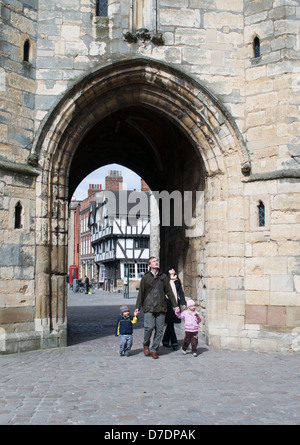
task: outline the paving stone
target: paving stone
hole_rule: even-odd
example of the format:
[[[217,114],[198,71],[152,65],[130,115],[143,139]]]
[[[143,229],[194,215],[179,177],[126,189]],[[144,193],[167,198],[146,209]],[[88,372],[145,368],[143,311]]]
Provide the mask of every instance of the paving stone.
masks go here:
[[[159,361],[144,356],[142,347],[143,335],[142,313],[134,329],[134,342],[130,357],[120,357],[118,353],[119,339],[114,336],[114,327],[122,304],[127,304],[132,311],[135,305],[135,295],[125,301],[123,295],[97,291],[92,295],[87,296],[70,292],[68,313],[69,321],[69,347],[29,352],[0,357],[0,375],[2,383],[0,390],[1,411],[0,425],[174,425],[205,425],[281,424],[296,425],[300,423],[300,378],[299,355],[292,353],[258,353],[239,350],[209,348],[202,340],[199,345],[200,353],[196,359],[190,354],[183,356],[180,350],[176,351],[161,347]],[[181,345],[184,333],[181,325],[175,328]]]

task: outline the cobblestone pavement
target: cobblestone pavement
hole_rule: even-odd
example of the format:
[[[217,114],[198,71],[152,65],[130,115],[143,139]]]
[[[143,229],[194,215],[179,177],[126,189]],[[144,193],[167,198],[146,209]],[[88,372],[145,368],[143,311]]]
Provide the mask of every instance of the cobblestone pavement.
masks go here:
[[[159,360],[144,356],[142,348],[143,331],[142,314],[134,328],[134,341],[130,357],[120,357],[118,353],[119,339],[114,336],[115,325],[121,304],[128,304],[132,310],[135,305],[135,298],[124,299],[122,294],[113,294],[97,290],[93,295],[69,293],[68,347],[56,349],[28,352],[14,355],[0,356],[1,391],[0,396],[0,425],[165,425],[182,426],[186,425],[271,424],[300,425],[300,354],[258,353],[233,350],[222,350],[208,347],[203,343],[199,344],[199,353],[198,357],[161,347]],[[178,328],[178,337],[182,345],[183,330]]]

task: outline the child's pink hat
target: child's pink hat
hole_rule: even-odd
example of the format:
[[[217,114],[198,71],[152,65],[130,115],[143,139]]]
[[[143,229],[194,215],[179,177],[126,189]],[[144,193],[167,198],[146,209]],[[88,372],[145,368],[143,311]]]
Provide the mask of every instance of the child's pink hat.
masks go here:
[[[194,300],[191,299],[187,301],[187,307],[189,307],[195,304]]]

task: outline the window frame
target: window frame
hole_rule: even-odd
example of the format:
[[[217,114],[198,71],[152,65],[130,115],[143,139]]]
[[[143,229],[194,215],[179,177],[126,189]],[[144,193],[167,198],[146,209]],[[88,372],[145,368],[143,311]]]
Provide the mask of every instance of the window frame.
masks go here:
[[[261,57],[261,53],[260,40],[258,36],[255,36],[253,40],[253,48],[254,58],[257,59]]]
[[[96,0],[96,17],[108,17],[108,0]]]
[[[258,227],[265,227],[266,222],[265,207],[264,203],[260,199],[258,206]]]
[[[22,219],[23,208],[21,203],[22,202],[18,201],[15,206],[14,211],[14,229],[21,229],[23,228]]]
[[[24,41],[23,48],[23,62],[30,62],[30,54],[31,46],[29,38]]]

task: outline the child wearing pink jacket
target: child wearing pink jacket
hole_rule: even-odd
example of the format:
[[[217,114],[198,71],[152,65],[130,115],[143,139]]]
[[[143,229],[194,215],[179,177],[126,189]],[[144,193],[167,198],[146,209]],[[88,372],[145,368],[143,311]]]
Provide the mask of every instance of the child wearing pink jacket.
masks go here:
[[[194,357],[197,357],[198,333],[198,329],[201,318],[199,314],[195,310],[195,302],[191,299],[187,301],[187,309],[181,313],[179,308],[175,308],[175,313],[177,317],[184,320],[185,326],[185,335],[184,342],[182,348],[182,353],[185,355],[190,342],[192,347],[192,353]]]

